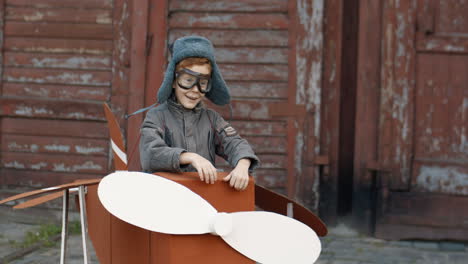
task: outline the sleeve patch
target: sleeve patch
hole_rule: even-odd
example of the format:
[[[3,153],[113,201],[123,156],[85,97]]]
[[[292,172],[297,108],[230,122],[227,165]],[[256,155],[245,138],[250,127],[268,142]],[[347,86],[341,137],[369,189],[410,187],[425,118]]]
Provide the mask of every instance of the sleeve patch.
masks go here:
[[[228,127],[224,128],[224,130],[227,136],[233,136],[237,135],[237,131],[231,126],[226,126]]]

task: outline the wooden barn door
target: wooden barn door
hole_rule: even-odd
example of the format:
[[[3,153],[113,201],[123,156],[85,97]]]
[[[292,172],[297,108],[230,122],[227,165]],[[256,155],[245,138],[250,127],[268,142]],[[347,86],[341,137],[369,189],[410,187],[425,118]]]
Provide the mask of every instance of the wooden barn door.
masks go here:
[[[168,55],[166,48],[161,46],[161,39],[167,38],[167,45],[180,37],[193,34],[207,37],[215,45],[217,61],[231,91],[232,97],[232,124],[253,146],[262,161],[262,167],[256,171],[257,181],[261,184],[299,199],[316,210],[318,199],[318,180],[314,160],[319,149],[314,147],[319,141],[320,93],[322,58],[322,33],[323,1],[317,1],[313,6],[310,1],[282,0],[205,1],[177,0],[162,1],[152,0],[148,39],[152,43],[148,61],[146,90],[147,106],[153,101],[161,80],[161,73],[165,68],[166,60],[162,61],[160,54]],[[220,112],[228,121],[231,117],[228,106],[218,107],[211,104],[209,106]],[[219,159],[218,166],[228,170],[228,164]],[[168,14],[161,13],[161,7],[167,5]]]
[[[381,52],[378,92],[361,93],[361,98],[376,98],[373,102],[375,136],[374,143],[369,142],[375,150],[374,157],[363,155],[366,165],[360,167],[369,175],[374,175],[376,191],[376,236],[387,238],[464,239],[468,236],[468,163],[468,143],[467,139],[468,123],[468,17],[468,2],[459,0],[442,1],[428,0],[418,1],[382,1]],[[363,177],[361,183],[372,179]],[[373,7],[379,9],[378,4]]]
[[[111,168],[109,153],[109,139],[102,106],[103,102],[111,102],[118,115],[126,112],[127,96],[129,31],[128,29],[129,7],[126,0],[86,0],[82,1],[66,0],[0,0],[1,45],[2,49],[0,99],[1,141],[0,160],[0,184],[34,187],[48,186],[71,181],[77,178],[95,178],[106,174]]]

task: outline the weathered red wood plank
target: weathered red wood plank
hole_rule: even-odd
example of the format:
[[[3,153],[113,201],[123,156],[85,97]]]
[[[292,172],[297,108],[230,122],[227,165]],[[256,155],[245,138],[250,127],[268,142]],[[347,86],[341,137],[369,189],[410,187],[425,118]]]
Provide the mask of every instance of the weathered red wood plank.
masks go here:
[[[232,112],[232,118],[237,119],[245,119],[250,120],[255,119],[272,119],[270,112],[269,114],[268,100],[231,100]],[[207,101],[207,105],[215,110],[221,114],[226,120],[230,120],[230,112],[229,107],[225,106],[221,107],[213,104]]]
[[[415,117],[417,121],[414,129],[415,139],[414,154],[415,158],[449,158],[451,145],[448,141],[454,128],[461,129],[457,126],[453,127],[450,123],[450,119],[457,113],[449,111],[449,102],[452,98],[460,98],[462,101],[463,95],[454,93],[457,89],[451,85],[450,77],[451,73],[449,60],[445,54],[420,54],[417,59],[418,70],[417,75],[415,105]],[[441,98],[446,98],[445,103],[441,102]],[[448,96],[447,88],[451,90]],[[456,58],[453,55],[452,59]]]
[[[1,140],[1,150],[4,152],[18,152],[35,153],[70,154],[100,156],[107,156],[109,152],[109,140],[105,139],[90,139],[63,137],[24,136],[26,135],[9,134],[3,133]]]
[[[173,28],[202,28],[225,29],[287,29],[288,25],[288,20],[287,15],[278,13],[271,14],[263,13],[248,14],[236,13],[201,13],[179,12],[174,12],[169,19],[169,26]]]
[[[13,82],[22,82],[46,84],[86,85],[99,86],[109,86],[112,76],[110,71],[96,71],[74,70],[52,69],[14,68],[8,67],[4,69],[3,78],[4,81]]]
[[[39,136],[60,136],[102,139],[109,139],[108,129],[105,122],[84,121],[68,120],[58,120],[36,119],[2,117],[1,128],[2,133],[9,134]]]
[[[442,1],[438,4],[439,10],[439,14],[436,20],[437,25],[436,26],[438,32],[446,34],[453,34],[454,38],[458,34],[464,34],[468,34],[468,17],[465,15],[468,14],[468,5],[465,0],[453,0],[449,1]]]
[[[84,54],[109,55],[112,53],[113,45],[113,40],[89,40],[67,39],[39,38],[32,39],[23,37],[9,37],[5,39],[4,47],[6,51],[20,51],[42,53],[65,53]]]
[[[67,173],[92,173],[103,174],[107,172],[108,161],[107,157],[89,157],[78,155],[59,155],[43,154],[39,155],[32,153],[24,153],[2,152],[1,166],[5,168],[23,170],[30,170],[47,171]]]
[[[102,105],[99,103],[92,103],[76,101],[54,101],[30,99],[18,98],[4,98],[0,98],[0,115],[7,116],[29,117],[34,118],[47,118],[62,119],[85,120],[97,120],[104,121],[104,114],[102,110]]]
[[[355,140],[354,163],[354,191],[356,195],[353,195],[353,209],[355,221],[362,223],[363,231],[370,232],[370,227],[375,224],[369,215],[372,210],[375,210],[374,206],[369,198],[371,194],[371,190],[372,172],[366,169],[367,164],[377,158],[378,142],[377,127],[379,94],[381,71],[381,42],[383,38],[381,13],[383,2],[370,0],[360,1],[359,8],[358,50],[357,69],[357,88]]]
[[[468,38],[462,38],[432,37],[428,37],[424,34],[420,33],[417,36],[417,47],[416,47],[418,51],[427,52],[439,52],[448,53],[446,52],[464,54],[468,53]]]
[[[272,82],[265,82],[237,81],[233,80],[227,82],[228,87],[230,88],[231,96],[241,98],[248,98],[277,99],[286,99],[288,91],[288,86],[287,82],[280,81]]]
[[[169,42],[172,43],[178,38],[193,34],[202,36],[208,38],[216,46],[244,46],[263,47],[267,46],[280,47],[288,47],[288,30],[226,30],[204,29],[169,29]]]
[[[320,194],[319,211],[322,218],[329,224],[337,223],[339,203],[351,205],[352,199],[339,199],[343,192],[338,190],[344,179],[352,181],[353,177],[352,167],[353,161],[352,157],[353,153],[352,144],[355,135],[339,124],[343,121],[340,110],[342,102],[348,102],[353,101],[345,91],[355,90],[355,80],[342,85],[343,81],[356,76],[355,67],[348,67],[349,62],[356,63],[356,58],[352,58],[352,55],[357,56],[357,33],[351,30],[357,28],[358,16],[353,16],[358,10],[357,0],[346,1],[336,0],[328,0],[324,12],[324,19],[327,24],[324,28],[324,56],[322,93],[323,97],[321,129],[320,134],[327,135],[320,138],[321,153],[327,154],[330,160],[329,173],[323,173],[320,179]],[[343,152],[351,158],[342,159],[338,158]],[[347,144],[340,143],[340,136],[346,138]],[[342,37],[348,33],[349,38],[345,44]],[[340,170],[339,162],[343,163],[347,170]],[[353,124],[355,119],[349,119],[349,124]],[[347,186],[353,186],[351,181]],[[353,113],[347,110],[348,115]],[[349,193],[344,192],[345,197]],[[347,106],[351,107],[349,102]],[[355,43],[350,45],[347,43]]]
[[[238,47],[222,47],[216,49],[216,56],[217,62],[222,63],[268,63],[283,64],[287,64],[288,60],[288,48],[260,48],[244,47],[246,48]]]
[[[3,54],[5,49],[4,46],[4,39],[3,32],[5,17],[5,2],[4,0],[0,0],[0,28],[2,29],[0,41],[0,50],[3,52],[0,52],[0,61],[3,62]],[[4,75],[3,74],[3,69],[4,67],[2,62],[0,65],[0,74]],[[0,81],[0,98],[2,95],[2,87],[3,85],[1,79]],[[1,117],[0,119],[0,125],[1,123]],[[0,132],[0,137],[1,135],[1,130]]]
[[[145,87],[148,57],[148,53],[147,46],[149,38],[148,24],[150,5],[149,1],[139,1],[133,3],[132,10],[131,23],[130,60],[132,63],[132,67],[130,67],[129,76],[130,76],[129,85],[128,102],[128,111],[131,112],[138,110],[145,106]],[[127,121],[127,143],[129,151],[129,155],[135,155],[131,160],[129,157],[128,168],[130,170],[140,170],[139,151],[133,153],[133,147],[138,145],[139,126],[143,120],[143,115],[137,115]]]
[[[113,19],[113,30],[114,38],[112,52],[112,91],[109,104],[112,106],[112,111],[117,118],[122,128],[126,127],[123,117],[127,112],[130,74],[130,56],[131,52],[130,48],[131,32],[131,14],[132,10],[129,7],[130,1],[124,0],[114,0]]]
[[[231,122],[231,123],[234,128],[239,132],[241,136],[286,136],[286,127],[284,121],[253,121],[235,120]]]
[[[225,0],[216,1],[194,0],[170,0],[169,11],[216,11],[239,12],[287,12],[287,0],[271,0],[267,1],[261,0],[239,0],[235,1]]]
[[[414,44],[415,32],[414,19],[416,15],[416,2],[407,1],[401,4],[390,2],[385,6],[383,14],[383,29],[385,33],[385,39],[382,43],[382,61],[381,88],[379,124],[379,163],[388,168],[397,168],[392,172],[391,188],[405,190],[409,187],[413,137],[413,106],[415,75],[415,49]]]
[[[220,64],[219,66],[224,78],[228,81],[288,81],[288,65],[276,65],[244,64]]]
[[[110,70],[111,64],[111,59],[109,56],[101,55],[84,55],[52,54],[5,52],[4,55],[4,65],[7,66],[30,67],[39,68],[53,68],[76,69],[87,69],[106,70]]]
[[[41,171],[33,170],[24,170],[1,168],[0,171],[0,185],[19,186],[24,186],[38,188],[44,188],[72,182],[75,180],[84,179],[93,179],[101,177],[108,173],[96,173],[94,172],[89,174],[85,173],[73,173],[69,172],[65,173],[61,172]],[[1,198],[6,198],[9,196],[5,195],[6,196],[0,197]]]
[[[260,168],[255,171],[256,182],[261,185],[268,188],[286,188],[287,174],[286,170],[274,169],[262,169]]]
[[[3,85],[3,96],[22,96],[40,98],[46,98],[69,99],[86,100],[107,101],[110,97],[111,92],[109,87],[83,86],[61,85],[51,85],[27,83],[15,83],[5,82]]]
[[[82,0],[78,1],[74,0],[36,0],[32,1],[28,0],[5,0],[6,4],[9,6],[29,6],[41,8],[53,8],[62,7],[85,8],[113,8],[113,0]]]
[[[286,148],[287,142],[285,137],[263,137],[245,136],[244,138],[250,143],[256,154],[281,154],[286,153]]]
[[[317,210],[318,198],[319,170],[317,166],[311,165],[320,151],[320,139],[322,100],[322,93],[323,42],[325,1],[314,1],[314,3],[304,0],[291,1],[290,13],[291,21],[290,31],[291,59],[290,64],[292,64],[290,74],[295,77],[290,82],[290,92],[289,103],[304,105],[307,110],[305,118],[306,128],[301,124],[301,118],[297,116],[295,121],[290,121],[289,128],[292,133],[289,138],[287,151],[291,153],[289,165],[290,178],[288,180],[288,196],[293,197],[299,197],[306,206],[313,210]]]
[[[148,15],[148,33],[152,38],[150,50],[146,60],[147,62],[146,71],[150,73],[146,75],[145,105],[149,105],[153,104],[161,83],[164,77],[165,70],[168,52],[168,43],[167,41],[169,28],[167,27],[168,21],[168,6],[170,1],[152,0],[149,5],[157,5],[159,8],[150,8]]]
[[[444,194],[466,196],[468,195],[468,185],[465,179],[468,178],[468,167],[463,166],[463,162],[455,163],[456,162],[450,164],[450,160],[436,159],[421,159],[413,162],[412,175],[412,190],[423,192],[437,193]]]
[[[47,9],[27,7],[6,7],[6,19],[14,21],[35,22],[53,22],[68,23],[108,24],[112,24],[112,10],[106,10],[67,8],[49,8]]]
[[[113,37],[111,24],[106,25],[96,24],[84,24],[62,23],[37,23],[15,22],[11,22],[7,21],[5,24],[4,31],[5,36],[24,37],[42,37],[60,38],[85,39],[112,40]]]
[[[468,217],[468,198],[461,196],[452,196],[423,192],[390,192],[386,209],[385,218],[380,220],[381,223],[411,225],[419,225],[435,227],[457,227],[461,228],[466,227],[466,220]]]

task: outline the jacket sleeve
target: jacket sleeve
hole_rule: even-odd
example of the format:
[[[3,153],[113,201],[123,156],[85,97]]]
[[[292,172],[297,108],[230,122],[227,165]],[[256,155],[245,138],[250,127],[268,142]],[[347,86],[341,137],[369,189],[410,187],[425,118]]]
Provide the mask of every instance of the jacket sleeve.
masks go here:
[[[233,167],[235,167],[240,159],[247,158],[251,160],[251,164],[249,170],[251,172],[259,166],[260,162],[259,158],[255,154],[252,148],[248,142],[240,136],[236,130],[217,113],[213,111],[209,111],[214,115],[214,119],[216,134],[217,139],[215,140],[216,144],[216,154],[222,157]]]
[[[146,172],[164,171],[181,172],[180,163],[180,154],[187,151],[181,148],[169,147],[165,141],[165,129],[162,120],[162,113],[159,115],[156,109],[152,109],[147,115],[140,130],[141,136],[139,148],[140,148],[140,157],[142,169]]]

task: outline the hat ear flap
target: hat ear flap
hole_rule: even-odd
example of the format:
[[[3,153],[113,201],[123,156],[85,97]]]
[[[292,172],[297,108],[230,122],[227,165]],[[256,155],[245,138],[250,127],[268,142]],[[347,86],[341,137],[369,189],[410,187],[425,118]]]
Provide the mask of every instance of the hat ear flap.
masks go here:
[[[212,75],[211,79],[212,86],[210,92],[207,93],[206,96],[209,99],[214,103],[218,105],[224,105],[229,104],[231,96],[228,88],[224,80],[216,63],[216,62],[212,61]]]
[[[168,100],[172,92],[174,79],[175,66],[175,61],[171,60],[167,67],[164,77],[164,79],[158,91],[157,98],[158,103],[163,103]]]

